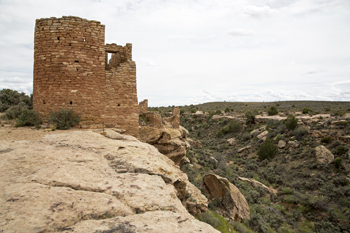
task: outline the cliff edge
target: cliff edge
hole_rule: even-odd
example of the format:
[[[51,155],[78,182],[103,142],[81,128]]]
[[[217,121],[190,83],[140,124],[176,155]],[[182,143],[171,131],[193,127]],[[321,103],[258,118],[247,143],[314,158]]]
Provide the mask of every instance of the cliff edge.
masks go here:
[[[170,159],[159,153],[155,147],[139,141],[133,137],[119,134],[111,130],[106,130],[103,135],[90,131],[76,131],[67,133],[46,135],[41,141],[0,141],[0,155],[1,159],[0,170],[0,232],[178,232],[218,232],[208,224],[198,221],[192,216],[207,210],[207,199],[189,182],[187,176]]]

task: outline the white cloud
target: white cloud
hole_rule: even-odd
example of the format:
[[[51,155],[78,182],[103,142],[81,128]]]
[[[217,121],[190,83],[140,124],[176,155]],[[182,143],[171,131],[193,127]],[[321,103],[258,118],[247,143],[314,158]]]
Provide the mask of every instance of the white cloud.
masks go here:
[[[244,7],[244,13],[252,17],[259,18],[259,19],[262,18],[269,17],[273,15],[278,13],[278,10],[270,8],[269,6],[262,6],[262,7],[251,5],[249,5]]]

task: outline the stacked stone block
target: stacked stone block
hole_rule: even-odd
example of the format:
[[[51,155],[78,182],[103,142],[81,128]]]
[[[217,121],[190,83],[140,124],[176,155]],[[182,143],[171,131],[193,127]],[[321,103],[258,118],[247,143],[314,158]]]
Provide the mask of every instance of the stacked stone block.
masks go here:
[[[139,112],[140,114],[144,114],[148,112],[148,99],[146,99],[142,101],[139,103]]]
[[[81,116],[80,128],[91,128],[114,127],[126,130],[127,134],[138,137],[138,106],[136,86],[136,66],[131,57],[131,43],[124,46],[119,46],[115,44],[105,45],[105,26],[98,22],[70,16],[60,18],[37,19],[35,28],[34,51],[34,70],[33,103],[34,110],[40,113],[43,119],[47,120],[49,113],[53,110],[58,110],[63,108],[72,109]],[[106,61],[109,52],[113,53],[111,61]]]

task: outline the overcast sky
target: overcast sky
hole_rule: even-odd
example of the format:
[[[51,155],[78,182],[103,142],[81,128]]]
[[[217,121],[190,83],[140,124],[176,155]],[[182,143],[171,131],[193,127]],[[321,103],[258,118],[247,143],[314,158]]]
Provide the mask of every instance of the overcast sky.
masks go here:
[[[133,44],[133,58],[137,66],[137,84],[139,101],[148,98],[150,106],[185,105],[216,101],[267,101],[290,100],[333,100],[350,101],[350,0],[187,0],[140,0],[136,1],[122,0],[0,0],[0,88],[10,88],[32,94],[34,25],[37,18],[59,17],[72,15],[92,20],[97,20],[106,26],[106,43]]]

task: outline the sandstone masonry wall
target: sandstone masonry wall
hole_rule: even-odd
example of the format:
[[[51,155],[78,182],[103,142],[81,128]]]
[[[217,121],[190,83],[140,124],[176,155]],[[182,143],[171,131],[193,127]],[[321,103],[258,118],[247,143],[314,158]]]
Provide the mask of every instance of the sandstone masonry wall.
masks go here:
[[[42,117],[46,122],[50,111],[64,108],[72,109],[81,116],[80,128],[91,128],[114,127],[126,130],[127,134],[138,137],[138,104],[136,86],[136,66],[132,58],[132,45],[121,46],[114,44],[105,44],[105,26],[97,21],[91,21],[77,17],[65,16],[61,18],[49,18],[36,20],[34,44],[34,64],[33,107]],[[108,53],[112,54],[110,61],[108,57]]]

